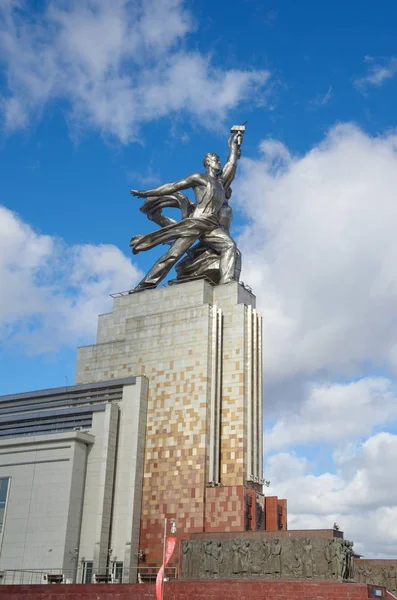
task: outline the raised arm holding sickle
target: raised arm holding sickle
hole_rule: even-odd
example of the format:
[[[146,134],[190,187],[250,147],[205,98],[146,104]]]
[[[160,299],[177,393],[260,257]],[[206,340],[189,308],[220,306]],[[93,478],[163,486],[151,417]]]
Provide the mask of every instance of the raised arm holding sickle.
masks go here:
[[[170,248],[156,263],[134,291],[138,291],[155,287],[166,276],[169,271],[187,250],[199,239],[207,246],[217,252],[220,257],[220,283],[227,283],[234,278],[236,258],[237,253],[235,244],[231,237],[221,226],[218,219],[218,214],[221,207],[226,200],[225,192],[230,186],[235,176],[242,138],[242,133],[230,135],[229,142],[230,151],[228,159],[223,169],[218,155],[211,153],[206,154],[203,161],[206,173],[194,173],[179,181],[165,184],[153,189],[144,191],[136,190],[131,190],[132,195],[145,198],[165,196],[190,188],[194,190],[196,201],[194,209],[190,216],[179,222],[168,226],[149,234],[132,238],[131,243],[134,253],[149,249],[159,244],[175,240]]]

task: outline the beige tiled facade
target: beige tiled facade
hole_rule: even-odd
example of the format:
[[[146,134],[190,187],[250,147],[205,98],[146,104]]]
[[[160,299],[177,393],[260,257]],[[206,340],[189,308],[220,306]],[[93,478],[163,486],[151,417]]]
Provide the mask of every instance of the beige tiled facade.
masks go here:
[[[140,547],[146,554],[146,564],[161,564],[163,517],[176,518],[179,536],[184,537],[193,532],[216,531],[242,531],[248,527],[255,529],[258,525],[247,520],[246,497],[261,491],[262,463],[261,433],[262,413],[261,376],[261,318],[255,309],[255,297],[237,282],[215,287],[200,280],[115,298],[113,312],[99,317],[97,344],[79,349],[76,383],[95,382],[145,373],[149,380]]]

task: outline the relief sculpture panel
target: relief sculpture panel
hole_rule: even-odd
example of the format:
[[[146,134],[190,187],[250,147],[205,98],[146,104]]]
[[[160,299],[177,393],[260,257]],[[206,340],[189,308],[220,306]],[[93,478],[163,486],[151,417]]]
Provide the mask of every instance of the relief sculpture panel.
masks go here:
[[[397,560],[387,560],[377,559],[371,560],[356,560],[353,565],[355,580],[360,583],[366,583],[374,585],[384,586],[389,591],[396,595],[397,593]]]
[[[353,581],[357,571],[353,566],[353,543],[339,538],[253,538],[245,537],[231,539],[193,540],[183,541],[182,554],[183,558],[182,571],[183,578],[246,578],[329,579]],[[360,578],[366,576],[360,572]]]

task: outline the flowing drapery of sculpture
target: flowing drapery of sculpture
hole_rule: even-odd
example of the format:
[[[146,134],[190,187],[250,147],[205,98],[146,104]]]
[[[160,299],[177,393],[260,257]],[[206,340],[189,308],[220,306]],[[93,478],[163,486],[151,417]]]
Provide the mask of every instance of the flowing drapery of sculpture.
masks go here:
[[[144,191],[131,190],[132,195],[146,199],[140,210],[150,219],[160,225],[161,229],[145,235],[137,235],[131,238],[130,245],[134,254],[150,249],[160,244],[171,244],[170,249],[159,259],[133,291],[139,291],[155,287],[187,252],[187,255],[176,268],[178,281],[189,278],[205,277],[217,284],[222,284],[239,279],[241,267],[241,256],[229,232],[232,214],[228,201],[231,195],[231,184],[235,176],[244,127],[229,137],[229,157],[223,169],[218,155],[211,153],[205,155],[204,160],[205,173],[194,173],[181,180]],[[176,221],[163,214],[163,209],[168,207],[179,208],[181,212],[181,221]],[[197,201],[193,204],[180,190],[193,189]]]

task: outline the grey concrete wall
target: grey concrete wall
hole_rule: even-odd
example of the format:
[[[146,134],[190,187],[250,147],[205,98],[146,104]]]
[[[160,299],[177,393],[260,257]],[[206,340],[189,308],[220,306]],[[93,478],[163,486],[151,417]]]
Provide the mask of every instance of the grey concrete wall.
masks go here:
[[[123,390],[123,398],[120,408],[120,421],[115,486],[112,531],[110,545],[112,549],[112,560],[123,561],[125,570],[123,580],[127,582],[134,579],[138,562],[139,539],[144,457],[148,382],[146,378],[138,378],[136,386],[125,386]]]
[[[105,412],[94,413],[91,432],[95,437],[95,443],[89,450],[87,461],[80,544],[78,562],[79,566],[84,561],[93,561],[93,573],[105,573],[111,563],[116,560],[124,563],[126,578],[135,577],[135,570],[139,545],[139,530],[146,421],[148,383],[146,377],[137,377],[136,384],[123,386],[122,402],[108,404]]]
[[[67,519],[65,545],[63,565],[63,571],[69,575],[69,579],[75,580],[78,568],[78,559],[82,518],[82,513],[85,489],[87,457],[90,447],[78,441],[74,446],[73,450],[71,470],[71,482],[69,500],[69,507]]]
[[[117,438],[119,411],[118,404],[108,404],[104,412],[94,414],[91,431],[95,438],[95,443],[90,449],[87,460],[86,480],[81,531],[81,541],[79,551],[79,561],[85,560],[94,562],[94,573],[100,573],[105,572],[108,562],[108,555],[112,509],[113,482],[114,474]]]
[[[0,477],[11,477],[0,559],[0,569],[52,569],[61,568],[68,563],[65,556],[72,547],[77,547],[81,501],[83,491],[85,456],[88,448],[93,442],[92,436],[76,432],[6,439],[0,441]]]

